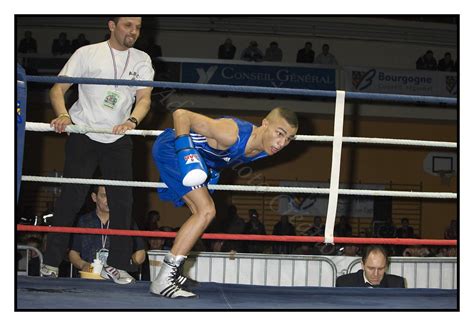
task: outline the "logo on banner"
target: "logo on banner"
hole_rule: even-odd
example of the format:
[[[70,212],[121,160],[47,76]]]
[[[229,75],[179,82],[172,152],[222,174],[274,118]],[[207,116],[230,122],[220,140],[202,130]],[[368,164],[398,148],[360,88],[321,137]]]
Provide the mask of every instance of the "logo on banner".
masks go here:
[[[198,79],[197,83],[202,83],[206,84],[209,83],[209,82],[217,70],[218,68],[218,66],[212,66],[205,70],[202,68],[196,68],[196,70],[199,76],[199,81]]]
[[[289,200],[289,204],[292,209],[296,211],[304,211],[316,204],[316,196],[312,195],[293,195],[295,196],[290,196]]]
[[[374,78],[376,74],[376,70],[374,68],[366,72],[362,71],[352,71],[352,83],[355,90],[363,90],[367,88],[372,85],[373,79]]]
[[[456,94],[457,78],[456,76],[446,76],[446,88],[449,93],[449,94],[453,95]]]
[[[189,164],[200,163],[200,162],[197,155],[195,154],[191,154],[184,156],[184,158],[186,162],[185,164]]]

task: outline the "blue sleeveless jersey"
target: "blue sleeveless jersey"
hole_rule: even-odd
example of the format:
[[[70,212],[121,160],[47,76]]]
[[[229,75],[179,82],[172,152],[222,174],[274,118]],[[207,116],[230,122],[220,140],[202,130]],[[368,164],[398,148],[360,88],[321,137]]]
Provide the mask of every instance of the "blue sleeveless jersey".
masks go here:
[[[235,143],[231,147],[226,150],[220,150],[213,148],[208,145],[206,137],[196,133],[191,130],[190,135],[195,147],[203,158],[209,171],[210,179],[203,185],[195,187],[186,187],[182,185],[182,179],[174,146],[174,141],[176,137],[174,129],[167,129],[157,137],[152,150],[152,155],[160,173],[160,180],[165,183],[168,187],[167,189],[158,189],[160,199],[167,201],[173,201],[176,207],[184,204],[182,197],[192,190],[206,185],[209,183],[213,184],[217,183],[219,173],[222,169],[244,163],[250,162],[267,156],[266,152],[262,152],[252,157],[245,157],[245,149],[253,129],[254,125],[250,123],[236,118],[232,118],[238,126],[238,137]]]

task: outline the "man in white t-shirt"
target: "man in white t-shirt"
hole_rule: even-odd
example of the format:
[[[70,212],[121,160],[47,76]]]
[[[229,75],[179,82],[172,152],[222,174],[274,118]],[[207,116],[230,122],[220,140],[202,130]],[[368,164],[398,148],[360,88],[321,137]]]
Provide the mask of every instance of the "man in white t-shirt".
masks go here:
[[[98,166],[104,179],[125,180],[132,180],[132,140],[123,133],[134,128],[144,119],[150,108],[152,88],[147,87],[79,84],[79,98],[68,111],[65,104],[65,94],[72,84],[54,84],[50,92],[50,98],[55,113],[57,117],[51,121],[51,126],[59,133],[64,132],[67,125],[73,124],[88,127],[113,130],[113,134],[72,134],[67,138],[65,153],[64,177],[91,178]],[[111,37],[107,41],[81,47],[73,54],[60,72],[60,76],[153,81],[154,73],[150,58],[145,52],[132,48],[139,36],[142,21],[141,17],[111,17],[108,22]],[[126,271],[132,251],[132,237],[111,236],[108,264],[103,270],[102,277],[112,279],[115,283],[126,284],[135,281]],[[55,208],[55,226],[72,226],[76,216],[83,204],[88,193],[89,185],[64,184]],[[130,229],[132,222],[132,189],[128,187],[106,186],[111,217],[110,229]],[[41,272],[42,276],[57,277],[59,266],[66,252],[69,242],[69,234],[50,233],[47,240],[47,247]]]

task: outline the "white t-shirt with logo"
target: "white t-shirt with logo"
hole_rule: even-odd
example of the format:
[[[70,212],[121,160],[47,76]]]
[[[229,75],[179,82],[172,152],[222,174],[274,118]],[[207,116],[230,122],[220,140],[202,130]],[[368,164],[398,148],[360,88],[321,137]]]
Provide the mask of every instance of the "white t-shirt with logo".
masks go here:
[[[115,60],[115,69],[109,44],[105,41],[100,43],[90,45],[79,48],[70,58],[61,71],[58,76],[96,78],[153,81],[154,72],[149,55],[142,51],[132,48],[124,51],[112,50]],[[130,116],[132,107],[135,100],[136,91],[147,87],[85,84],[79,84],[78,88],[79,92],[78,100],[74,103],[69,112],[74,124],[80,126],[85,126],[97,129],[111,129],[115,126],[124,123]],[[92,140],[103,143],[111,143],[124,136],[110,134],[88,133],[87,136]],[[113,71],[116,70],[116,78]]]

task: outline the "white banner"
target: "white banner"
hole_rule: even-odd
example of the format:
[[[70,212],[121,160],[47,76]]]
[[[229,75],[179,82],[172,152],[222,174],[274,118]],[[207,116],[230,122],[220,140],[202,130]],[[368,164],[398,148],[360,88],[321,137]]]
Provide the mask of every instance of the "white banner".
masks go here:
[[[281,194],[279,197],[279,204],[278,213],[281,215],[298,216],[326,216],[328,204],[328,195],[304,194]],[[367,217],[373,217],[374,202],[373,198],[365,196],[339,196],[336,216]],[[325,188],[329,188],[329,183],[313,182],[281,181],[279,185],[290,187],[304,187]],[[364,184],[358,184],[351,187],[354,189],[367,189],[382,190],[386,188],[382,185]],[[347,188],[347,184],[340,184],[340,188]]]
[[[396,70],[361,67],[345,67],[345,90],[350,91],[376,93],[405,94],[410,95],[440,96],[445,97],[456,97],[458,92],[457,87],[457,73],[420,70]]]

